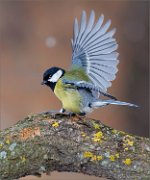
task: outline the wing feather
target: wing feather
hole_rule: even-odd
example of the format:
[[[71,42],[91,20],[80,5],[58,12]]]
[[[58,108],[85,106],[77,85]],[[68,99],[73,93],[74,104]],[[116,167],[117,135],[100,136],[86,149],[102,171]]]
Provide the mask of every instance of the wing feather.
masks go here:
[[[85,40],[87,36],[92,29],[93,25],[94,25],[95,15],[94,11],[91,11],[91,12],[87,26],[85,31],[81,39],[80,44],[82,44],[83,40]]]
[[[66,79],[62,79],[62,82],[67,85],[69,85],[75,88],[82,88],[86,89],[91,90],[93,94],[95,93],[99,93],[103,95],[104,96],[106,96],[112,99],[117,100],[115,97],[107,93],[101,91],[101,89],[97,86],[94,85],[94,84],[84,81],[76,81],[78,82]]]
[[[76,39],[76,45],[79,45],[80,43],[80,41],[82,37],[84,30],[85,32],[86,24],[86,14],[84,10],[82,13],[82,15],[81,20],[79,34],[78,32],[78,37]],[[77,50],[81,47],[79,46],[75,47],[78,48],[75,50]]]
[[[95,86],[100,87],[103,92],[107,92],[107,88],[111,86],[111,81],[115,79],[117,71],[118,71],[117,66],[119,62],[118,59],[118,55],[119,55],[116,51],[118,47],[118,45],[115,38],[113,38],[114,35],[116,31],[115,27],[113,29],[108,31],[109,28],[111,24],[111,20],[109,20],[105,23],[103,23],[104,21],[104,15],[102,14],[98,19],[96,23],[94,24],[95,19],[95,15],[94,11],[91,11],[90,15],[88,20],[86,20],[86,12],[84,11],[83,10],[80,23],[80,27],[79,27],[77,18],[76,20],[75,18],[74,25],[74,34],[72,42],[72,64],[84,69],[87,74]]]
[[[98,45],[107,39],[111,40],[109,39],[114,35],[115,31],[115,29],[114,29],[105,34],[101,36],[92,37],[91,39],[86,46],[86,50],[87,50],[91,48],[93,47],[91,46],[97,46]]]
[[[102,24],[104,19],[104,15],[101,15],[96,24],[93,28],[89,33],[81,45],[82,48],[82,46],[85,47],[86,45],[93,36],[97,33],[100,28]]]
[[[77,18],[75,18],[74,25],[74,42],[75,42],[78,36],[79,31],[78,22]]]

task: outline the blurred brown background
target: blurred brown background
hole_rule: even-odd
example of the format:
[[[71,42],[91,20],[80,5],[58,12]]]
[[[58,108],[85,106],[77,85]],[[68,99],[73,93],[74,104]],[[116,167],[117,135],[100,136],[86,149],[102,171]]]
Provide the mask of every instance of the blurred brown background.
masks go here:
[[[121,100],[134,103],[141,106],[137,109],[127,107],[111,106],[94,111],[90,116],[100,120],[106,124],[117,129],[141,136],[149,136],[149,57],[149,46],[148,42],[149,38],[149,1],[117,1],[83,0],[77,1],[65,0],[33,1],[13,1],[1,0],[0,3],[0,86],[0,95],[1,111],[0,128],[3,129],[10,126],[27,115],[32,113],[36,113],[53,109],[60,109],[61,105],[59,101],[49,89],[40,85],[42,78],[43,71],[49,67],[54,66],[59,66],[67,69],[71,63],[71,45],[70,40],[72,36],[74,18],[77,16],[79,18],[83,9],[87,11],[88,15],[92,9],[95,11],[97,19],[102,12],[105,16],[105,23],[109,18],[113,21],[111,27],[117,27],[117,32],[115,36],[118,42],[119,46],[120,60],[119,69],[116,80],[113,82],[113,86],[107,91]],[[75,175],[72,173],[52,173],[51,177],[44,176],[43,179],[72,180],[80,179],[95,180],[102,179],[87,176]],[[38,179],[30,176],[25,179]]]

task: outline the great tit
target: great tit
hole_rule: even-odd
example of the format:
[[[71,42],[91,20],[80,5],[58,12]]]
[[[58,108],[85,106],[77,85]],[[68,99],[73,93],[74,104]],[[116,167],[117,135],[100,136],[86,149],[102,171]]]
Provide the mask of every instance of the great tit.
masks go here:
[[[107,88],[111,86],[111,81],[115,79],[117,71],[118,59],[118,53],[116,52],[118,45],[115,38],[113,37],[115,33],[115,28],[108,31],[111,24],[111,20],[109,20],[103,25],[104,15],[101,15],[96,23],[94,23],[95,19],[95,15],[94,11],[91,11],[88,21],[86,19],[86,13],[84,10],[82,13],[81,20],[79,26],[77,18],[75,18],[74,25],[73,39],[71,40],[72,46],[72,64],[70,70],[65,70],[61,68],[57,67],[53,67],[45,71],[43,75],[43,80],[42,84],[44,84],[51,88],[55,94],[62,103],[62,108],[60,112],[64,112],[66,111],[77,114],[86,114],[90,112],[95,108],[102,107],[110,104],[119,105],[125,105],[135,107],[137,107],[137,105],[125,102],[119,101],[114,97],[107,93]]]

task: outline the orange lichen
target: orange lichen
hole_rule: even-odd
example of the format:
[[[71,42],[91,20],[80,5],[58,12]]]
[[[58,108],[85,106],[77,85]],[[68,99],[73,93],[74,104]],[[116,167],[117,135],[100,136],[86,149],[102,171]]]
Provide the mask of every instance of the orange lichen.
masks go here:
[[[32,128],[24,128],[20,133],[20,137],[23,141],[24,140],[31,138],[34,138],[36,136],[40,136],[41,135],[40,130],[40,128],[39,127],[36,127]]]

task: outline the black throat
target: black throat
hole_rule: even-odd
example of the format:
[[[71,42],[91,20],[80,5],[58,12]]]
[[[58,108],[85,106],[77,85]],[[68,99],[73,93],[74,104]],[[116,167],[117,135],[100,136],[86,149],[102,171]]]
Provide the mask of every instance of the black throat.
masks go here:
[[[56,85],[56,81],[55,83],[50,82],[48,85],[51,89],[53,92],[54,90]]]

